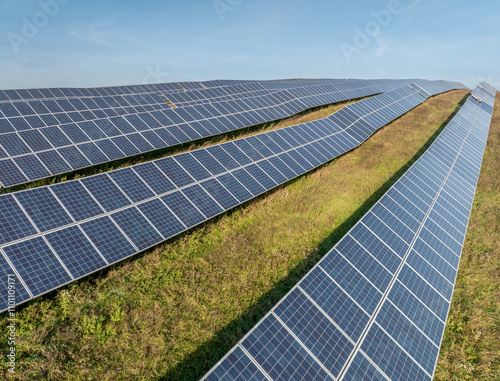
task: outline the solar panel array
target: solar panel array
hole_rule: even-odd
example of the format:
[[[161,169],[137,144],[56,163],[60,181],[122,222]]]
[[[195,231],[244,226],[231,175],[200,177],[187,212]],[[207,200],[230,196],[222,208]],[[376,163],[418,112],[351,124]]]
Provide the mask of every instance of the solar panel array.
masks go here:
[[[69,97],[68,89],[52,89],[53,95],[68,94],[67,98],[19,100],[15,98],[25,93],[18,90],[15,96],[4,90],[12,99],[0,103],[0,186],[9,187],[136,155],[291,116],[312,107],[368,96],[399,87],[404,81],[350,81],[334,82],[326,81],[288,81],[292,89],[271,92],[267,87],[275,88],[276,84],[250,83],[173,93],[167,96],[185,107],[171,108],[160,93],[146,93],[131,95],[99,95],[116,92],[116,88],[106,88],[96,89],[83,97]],[[73,89],[72,95],[83,93],[82,89]],[[33,97],[37,95],[29,90]]]
[[[305,173],[354,148],[380,127],[423,102],[425,98],[410,87],[404,87],[351,105],[325,119],[281,129],[98,175],[44,187],[36,188],[0,196],[0,267],[0,283],[8,278],[2,274],[14,272],[19,279],[17,303],[21,303],[138,253]],[[0,292],[0,311],[6,308],[4,295]],[[451,88],[443,84],[443,92]]]
[[[494,94],[478,87],[472,94],[482,97],[482,103],[471,96],[429,149],[350,231],[202,380],[228,380],[432,380],[450,305],[463,245],[492,115],[482,104],[494,105]]]

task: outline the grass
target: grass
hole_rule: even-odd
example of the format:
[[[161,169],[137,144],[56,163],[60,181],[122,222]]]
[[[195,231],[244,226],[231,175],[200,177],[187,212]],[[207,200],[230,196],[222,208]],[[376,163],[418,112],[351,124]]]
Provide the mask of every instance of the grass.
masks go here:
[[[462,256],[452,303],[436,372],[436,380],[500,380],[500,175],[500,95],[497,100],[476,194]]]
[[[378,132],[363,145],[309,174],[300,178],[154,249],[37,299],[18,309],[17,372],[11,380],[197,380],[217,362],[359,219],[426,149],[437,136],[466,95],[466,91],[455,91],[433,98]],[[7,353],[7,328],[0,331],[0,352]],[[6,367],[3,361],[0,374],[6,375]],[[2,327],[7,326],[5,313],[2,317]]]

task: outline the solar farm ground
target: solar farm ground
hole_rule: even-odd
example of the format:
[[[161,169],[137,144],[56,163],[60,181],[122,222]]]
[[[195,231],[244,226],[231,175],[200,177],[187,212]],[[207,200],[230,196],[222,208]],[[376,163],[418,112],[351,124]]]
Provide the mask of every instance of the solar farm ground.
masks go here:
[[[47,380],[98,379],[197,380],[241,338],[299,280],[405,171],[426,149],[453,114],[468,92],[460,90],[435,97],[379,131],[359,148],[310,173],[156,248],[18,308],[16,373],[11,379]],[[439,380],[482,379],[497,379],[499,366],[499,248],[498,227],[499,213],[500,113],[497,104],[466,243],[455,295],[436,376]],[[325,117],[343,106],[336,105],[257,130],[262,131]],[[203,146],[258,132],[253,130],[204,142]],[[0,351],[7,353],[7,328],[0,331]],[[76,176],[106,171],[113,168],[104,166]],[[1,317],[3,327],[8,326],[4,313]],[[117,165],[124,167],[133,163],[128,160]],[[4,361],[0,373],[6,373],[7,368]],[[134,160],[151,160],[150,156]],[[183,150],[201,147],[193,145]]]

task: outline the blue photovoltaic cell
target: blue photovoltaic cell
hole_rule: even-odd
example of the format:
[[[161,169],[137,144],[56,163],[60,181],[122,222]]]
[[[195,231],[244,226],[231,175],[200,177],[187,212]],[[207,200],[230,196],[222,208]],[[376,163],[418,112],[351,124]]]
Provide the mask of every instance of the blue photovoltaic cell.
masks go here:
[[[295,172],[290,169],[287,164],[286,164],[278,157],[273,157],[268,160],[272,165],[274,167],[286,178],[286,181],[294,178],[297,176]]]
[[[155,195],[148,187],[140,178],[131,168],[126,168],[120,170],[114,171],[108,174],[111,178],[125,194],[129,197],[132,202],[136,203],[155,196]]]
[[[92,165],[82,154],[76,147],[70,146],[72,147],[65,147],[58,150],[59,153],[74,170],[90,166]]]
[[[42,294],[58,286],[71,281],[72,279],[53,253],[42,237],[37,237],[30,240],[21,242],[4,248],[3,250],[25,283],[28,288],[34,296]]]
[[[441,333],[444,326],[444,322],[441,322],[437,316],[414,295],[398,281],[394,285],[389,294],[388,299],[392,303],[403,313],[419,328],[424,332],[426,332],[428,337],[436,344],[439,345],[441,338]]]
[[[66,162],[58,152],[53,150],[49,151],[41,152],[36,155],[49,171],[53,174],[69,172],[73,169],[66,163]]]
[[[228,171],[206,150],[197,150],[190,153],[213,175],[217,175]]]
[[[160,195],[173,190],[176,188],[174,184],[152,163],[146,163],[136,166],[134,166],[134,170],[145,183],[158,195]]]
[[[97,216],[103,213],[102,209],[78,180],[69,182],[57,184],[50,188],[62,204],[76,221],[80,221]]]
[[[434,344],[420,332],[416,326],[399,312],[391,303],[386,301],[382,306],[376,320],[377,324],[382,328],[409,354],[430,374],[432,374],[435,362],[439,352],[438,346]]]
[[[233,196],[237,198],[237,200],[241,203],[248,200],[253,197],[251,193],[231,174],[226,174],[217,178],[220,183],[229,191],[230,191]]]
[[[173,146],[179,144],[179,140],[178,140],[165,128],[160,128],[155,130],[155,133],[165,142],[166,146]]]
[[[261,157],[265,157],[266,158],[271,156],[279,152],[274,152],[264,144],[262,140],[255,136],[251,136],[253,137],[246,138],[246,140],[258,153]],[[273,148],[275,148],[275,145],[271,145],[269,139],[265,141]],[[257,157],[258,157],[255,153],[252,158],[254,160],[258,160]],[[245,150],[247,154],[253,151],[249,150],[249,151]],[[280,151],[276,145],[276,149],[281,152],[281,149]]]
[[[110,140],[101,140],[95,142],[96,146],[111,160],[116,160],[125,157],[125,154]]]
[[[112,218],[139,250],[143,250],[156,244],[157,243],[162,241],[163,239],[136,208],[132,207],[113,214]]]
[[[220,146],[214,146],[207,148],[207,150],[206,151],[210,153],[226,170],[230,170],[238,168],[240,165]]]
[[[185,230],[184,225],[179,220],[159,199],[157,199],[138,205],[138,208],[157,230],[166,238],[171,237]]]
[[[106,262],[101,257],[81,231],[76,225],[68,228],[51,233],[46,237],[48,242],[73,276],[76,278],[84,276],[105,266]]]
[[[100,252],[110,264],[117,262],[137,252],[136,250],[111,220],[108,216],[87,222],[81,225],[82,229],[87,235]]]
[[[51,173],[47,169],[37,157],[33,155],[29,155],[25,156],[17,157],[13,159],[17,166],[23,169],[25,174],[29,180],[35,180],[40,178],[49,177]]]
[[[376,217],[371,211],[363,218],[362,223],[373,232],[376,233],[377,237],[389,246],[398,256],[402,257],[406,252],[408,248],[408,244],[406,243],[381,220]]]
[[[368,316],[353,299],[348,296],[324,271],[318,267],[312,271],[310,275],[301,282],[300,286],[319,307],[348,335],[352,340],[356,340],[360,337],[365,325],[368,323]]]
[[[322,163],[314,157],[309,151],[304,148],[306,147],[301,147],[297,149],[297,152],[306,160],[312,165],[312,168],[314,168],[320,165]]]
[[[78,145],[79,150],[83,153],[92,164],[98,164],[106,162],[108,159],[97,146],[93,143],[86,143]]]
[[[186,142],[191,140],[190,137],[185,134],[179,127],[176,126],[166,127],[167,132],[169,133],[180,143]]]
[[[304,170],[304,171],[308,171],[313,168],[313,165],[309,162],[297,151],[291,151],[287,153],[287,154],[301,166]]]
[[[200,184],[204,189],[208,193],[226,210],[231,208],[239,204],[239,201],[231,195],[226,188],[222,185],[215,179],[210,179]]]
[[[357,224],[352,230],[349,236],[358,243],[384,266],[392,274],[397,270],[401,262],[401,258],[396,255],[391,248],[384,243],[362,224]]]
[[[127,138],[138,148],[140,152],[148,152],[154,150],[154,147],[149,143],[138,133],[134,134],[132,134],[127,136]]]
[[[125,155],[129,156],[133,156],[139,154],[140,152],[127,138],[126,136],[121,136],[113,138],[111,140]]]
[[[295,177],[301,174],[305,173],[305,169],[300,165],[299,165],[297,161],[292,158],[288,153],[283,153],[278,156],[278,158],[290,168],[293,172],[295,176],[292,177]]]
[[[68,124],[60,127],[63,132],[72,140],[72,142],[76,144],[90,141],[92,139],[88,137],[88,135],[83,132],[78,125],[74,124]]]
[[[51,144],[55,147],[61,147],[68,146],[72,144],[70,140],[66,137],[58,127],[47,127],[39,130]]]
[[[431,380],[432,378],[421,369],[395,342],[376,325],[373,325],[366,337],[361,348],[366,355],[374,361],[379,368],[393,380]]]
[[[23,183],[28,181],[27,177],[23,174],[14,162],[10,160],[0,160],[0,180],[3,186],[7,187],[10,186]]]
[[[19,135],[26,144],[30,147],[33,152],[47,150],[53,148],[52,146],[38,130],[31,130],[19,132]]]
[[[255,196],[264,193],[266,190],[259,182],[244,169],[240,169],[231,173],[245,188]]]
[[[48,188],[36,188],[26,192],[27,191],[16,193],[15,196],[25,211],[41,232],[51,230],[72,223],[72,220]]]
[[[206,219],[193,204],[180,192],[173,192],[161,198],[165,203],[175,214],[184,224],[188,228],[194,226],[204,221]]]
[[[345,374],[344,380],[359,380],[382,381],[386,381],[386,378],[376,369],[374,365],[369,362],[362,354],[358,352],[353,361],[351,365]]]
[[[175,159],[196,181],[200,181],[207,178],[211,177],[210,173],[189,153],[178,155],[175,156]]]
[[[171,158],[165,158],[155,162],[156,165],[168,178],[171,181],[178,187],[182,187],[195,182],[195,181],[175,160]]]
[[[225,144],[222,147],[227,150],[229,154],[233,156],[233,158],[239,162],[246,161],[248,163],[252,161],[256,161],[263,159],[263,155],[258,152],[253,146],[249,144],[249,139],[241,139],[233,142],[232,144],[238,148],[239,148],[239,151],[232,148],[230,146],[226,148]],[[255,142],[260,146],[266,148],[258,141]],[[240,152],[244,153],[244,157],[241,157]],[[273,154],[269,151],[268,151],[271,156]],[[251,161],[247,161],[250,157]],[[228,150],[229,148],[233,153]]]
[[[320,267],[326,271],[356,302],[360,304],[367,313],[372,314],[381,298],[382,298],[382,294],[364,277],[335,250],[321,262]]]
[[[407,260],[407,264],[423,278],[430,284],[443,296],[448,300],[452,298],[451,297],[453,292],[453,285],[454,281],[449,281],[438,271],[442,269],[435,268],[425,260],[422,256],[418,255],[416,251],[412,250],[409,254]]]
[[[165,142],[153,131],[145,131],[140,134],[147,140],[147,142],[150,144],[156,149],[164,148],[165,146]]]
[[[354,346],[330,321],[300,290],[296,289],[277,307],[275,313],[280,319],[295,335],[335,377],[340,373],[343,365],[347,360]]]
[[[258,368],[244,353],[238,346],[221,364],[212,375],[207,378],[208,381],[213,381],[225,379],[238,380],[261,381],[266,381],[267,379]]]
[[[241,344],[246,350],[273,380],[325,380],[334,381],[326,372],[313,358],[273,316],[268,316]],[[268,331],[273,333],[271,335],[267,334]]]
[[[15,132],[15,130],[10,122],[6,119],[0,119],[0,133],[3,134],[11,132]]]
[[[260,168],[255,164],[245,167],[246,171],[256,180],[267,190],[274,188],[277,184],[274,180],[270,177]]]
[[[448,305],[450,304],[416,273],[405,264],[398,277],[398,280],[410,290],[416,290],[420,300],[434,312],[439,317],[444,321],[448,312]]]
[[[252,159],[238,147],[235,143],[245,143],[245,141],[243,140],[239,140],[234,143],[231,143],[233,142],[223,144],[220,146],[223,150],[229,154],[232,159],[233,159],[241,166],[248,164],[252,162]],[[251,152],[247,151],[249,154],[251,154]]]
[[[14,156],[26,154],[31,153],[31,151],[28,147],[17,134],[13,133],[14,134],[8,134],[0,135],[0,144],[3,148],[10,156]]]
[[[268,160],[264,160],[256,164],[276,183],[281,184],[287,181],[287,178],[280,173]]]
[[[182,190],[182,191],[189,200],[204,214],[207,219],[223,212],[223,209],[198,185],[194,185]]]
[[[96,199],[103,208],[108,212],[130,205],[130,201],[125,196],[106,174],[94,176],[85,178],[80,181]]]
[[[95,123],[99,128],[100,130],[104,132],[106,136],[111,137],[118,136],[122,134],[112,122],[107,119],[104,119],[100,120],[96,120]]]
[[[30,298],[28,293],[22,284],[20,280],[14,272],[0,251],[0,307],[3,311],[9,307],[9,290],[10,292],[10,301],[17,303],[20,303]],[[10,307],[14,307],[14,304],[10,303]]]
[[[339,253],[374,285],[380,290],[385,290],[389,285],[393,276],[386,268],[373,257],[351,237],[346,237],[336,246]]]

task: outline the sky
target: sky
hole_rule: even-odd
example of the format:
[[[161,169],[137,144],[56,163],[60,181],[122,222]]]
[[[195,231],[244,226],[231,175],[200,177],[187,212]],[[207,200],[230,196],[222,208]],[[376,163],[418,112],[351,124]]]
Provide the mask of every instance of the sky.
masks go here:
[[[442,79],[460,81],[471,88],[484,79],[500,90],[500,2],[496,0],[471,1],[463,0],[173,0],[0,0],[0,89],[52,87],[86,87],[220,79],[339,78],[405,78]]]

